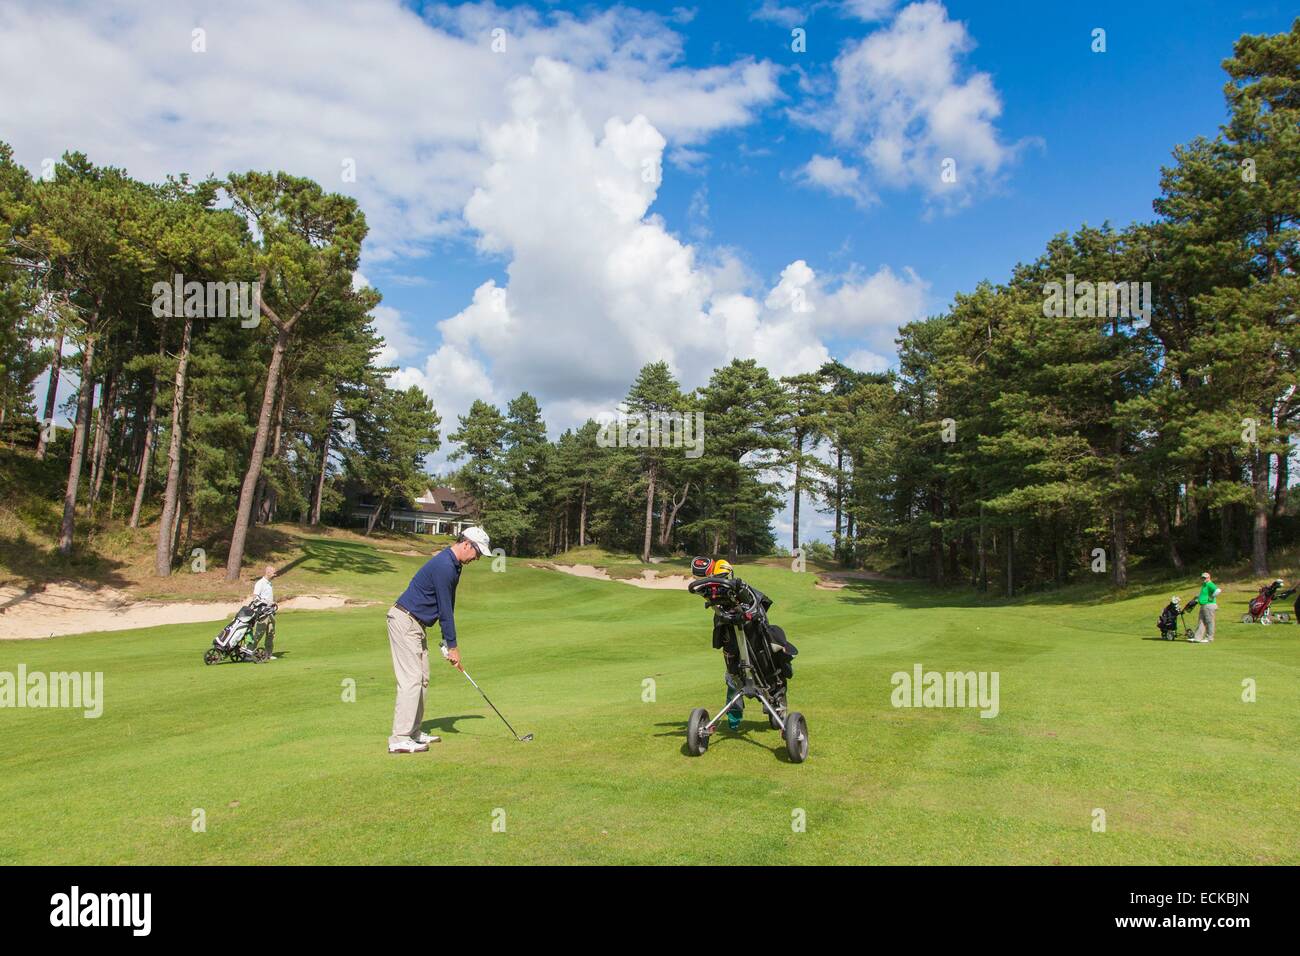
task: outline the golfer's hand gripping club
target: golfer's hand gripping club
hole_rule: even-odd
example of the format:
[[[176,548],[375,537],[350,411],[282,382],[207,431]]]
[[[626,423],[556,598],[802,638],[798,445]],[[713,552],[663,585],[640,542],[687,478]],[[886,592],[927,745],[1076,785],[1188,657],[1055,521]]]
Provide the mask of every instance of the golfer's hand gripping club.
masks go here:
[[[450,664],[463,672],[465,672],[460,660],[460,656],[458,648],[448,648],[445,644],[440,642],[439,647],[441,653],[444,659]]]

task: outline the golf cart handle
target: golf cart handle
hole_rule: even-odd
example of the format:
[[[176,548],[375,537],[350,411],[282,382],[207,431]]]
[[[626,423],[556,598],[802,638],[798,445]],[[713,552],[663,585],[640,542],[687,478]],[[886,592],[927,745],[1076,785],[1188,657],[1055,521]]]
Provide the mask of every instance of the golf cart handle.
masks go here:
[[[730,589],[734,589],[738,583],[736,579],[722,575],[713,575],[691,582],[688,586],[688,591],[698,595],[702,589],[709,585],[720,585],[728,587]]]

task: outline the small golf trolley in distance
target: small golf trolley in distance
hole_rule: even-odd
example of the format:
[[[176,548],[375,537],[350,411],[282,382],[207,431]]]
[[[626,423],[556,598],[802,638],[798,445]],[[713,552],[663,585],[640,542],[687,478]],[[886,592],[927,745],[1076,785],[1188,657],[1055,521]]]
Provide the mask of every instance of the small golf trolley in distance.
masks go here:
[[[1247,612],[1241,617],[1241,622],[1245,624],[1257,623],[1261,625],[1269,625],[1274,622],[1287,623],[1291,616],[1288,611],[1273,612],[1271,608],[1275,600],[1287,599],[1297,591],[1295,587],[1279,594],[1284,585],[1283,579],[1279,578],[1261,588],[1257,596],[1250,601]]]
[[[758,700],[768,716],[770,726],[781,731],[791,762],[802,763],[808,755],[809,743],[806,721],[801,713],[787,711],[787,676],[790,672],[783,634],[779,640],[765,613],[772,601],[736,577],[729,569],[723,574],[709,574],[717,565],[704,558],[696,558],[692,565],[693,574],[702,578],[688,585],[689,592],[705,599],[706,607],[715,610],[715,645],[722,648],[727,661],[728,683],[736,692],[713,719],[705,708],[696,708],[691,712],[687,727],[687,750],[690,755],[699,756],[707,750],[710,737],[727,711],[743,697]]]
[[[277,604],[269,604],[256,599],[239,609],[235,617],[214,639],[211,646],[204,652],[204,663],[210,665],[224,661],[261,663],[269,659],[271,653],[260,643],[268,634],[274,635]]]

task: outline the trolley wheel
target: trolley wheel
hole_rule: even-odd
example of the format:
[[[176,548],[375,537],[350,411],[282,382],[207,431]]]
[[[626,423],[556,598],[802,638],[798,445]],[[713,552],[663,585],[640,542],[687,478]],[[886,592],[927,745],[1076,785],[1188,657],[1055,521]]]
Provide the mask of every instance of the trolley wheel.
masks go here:
[[[1266,614],[1259,619],[1259,623],[1266,626],[1272,623],[1271,616]]]
[[[1241,623],[1245,624],[1249,624],[1254,623],[1254,618],[1252,614],[1246,613],[1241,617]]]
[[[793,763],[802,763],[808,755],[809,743],[806,721],[800,712],[790,712],[787,717],[784,734],[788,755]]]
[[[222,655],[220,651],[215,648],[210,648],[205,651],[203,659],[206,665],[210,665],[218,663],[221,659]]]
[[[709,721],[709,714],[705,708],[696,708],[691,713],[688,721],[687,732],[687,751],[692,756],[699,756],[707,750],[708,744],[708,734],[702,731]]]
[[[254,650],[254,654],[253,658],[256,663],[261,663],[267,661],[270,655],[269,654],[264,647],[258,647]]]

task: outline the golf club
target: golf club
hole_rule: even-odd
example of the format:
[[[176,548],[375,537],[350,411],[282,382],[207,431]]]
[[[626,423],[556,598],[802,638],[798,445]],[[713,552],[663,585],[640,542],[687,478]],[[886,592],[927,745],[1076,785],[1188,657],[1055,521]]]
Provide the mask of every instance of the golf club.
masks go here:
[[[506,725],[517,740],[524,742],[532,741],[534,735],[530,733],[523,736],[519,735],[473,679],[461,666],[459,669]],[[444,659],[449,659],[448,649],[445,644],[440,643],[439,647]]]

